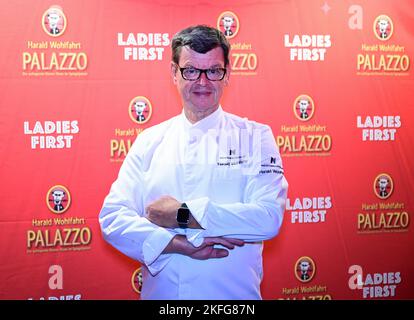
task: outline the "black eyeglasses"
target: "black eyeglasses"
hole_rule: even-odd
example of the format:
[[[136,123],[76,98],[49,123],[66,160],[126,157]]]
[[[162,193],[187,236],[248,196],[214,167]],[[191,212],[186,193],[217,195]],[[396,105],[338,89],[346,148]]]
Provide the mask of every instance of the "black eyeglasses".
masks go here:
[[[226,69],[224,68],[219,68],[201,69],[190,67],[182,68],[177,65],[178,66],[182,76],[184,80],[194,81],[198,80],[201,76],[202,73],[206,73],[205,74],[208,80],[213,81],[221,81],[224,77],[226,73]]]

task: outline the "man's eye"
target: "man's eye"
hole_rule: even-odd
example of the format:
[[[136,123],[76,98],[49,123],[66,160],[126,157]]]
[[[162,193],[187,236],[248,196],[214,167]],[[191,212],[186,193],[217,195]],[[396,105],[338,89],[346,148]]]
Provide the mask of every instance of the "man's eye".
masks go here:
[[[188,68],[190,69],[186,69],[186,73],[191,74],[193,74],[197,72],[197,70],[195,69]]]
[[[209,69],[208,71],[210,74],[214,74],[219,73],[219,69]]]

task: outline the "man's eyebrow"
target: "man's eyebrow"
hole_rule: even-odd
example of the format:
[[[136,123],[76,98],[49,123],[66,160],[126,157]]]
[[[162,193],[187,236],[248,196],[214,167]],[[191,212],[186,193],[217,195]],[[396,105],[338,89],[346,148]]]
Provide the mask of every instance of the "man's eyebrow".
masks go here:
[[[221,63],[217,63],[209,67],[212,68],[218,68],[216,67],[222,68],[223,67]]]
[[[200,69],[201,68],[197,68],[193,66],[189,61],[188,63],[184,63],[183,67],[188,68]],[[208,68],[208,69],[217,68],[225,68],[219,63],[217,63],[213,65]]]
[[[189,62],[185,62],[187,63],[184,63],[183,67],[187,67],[196,68]]]

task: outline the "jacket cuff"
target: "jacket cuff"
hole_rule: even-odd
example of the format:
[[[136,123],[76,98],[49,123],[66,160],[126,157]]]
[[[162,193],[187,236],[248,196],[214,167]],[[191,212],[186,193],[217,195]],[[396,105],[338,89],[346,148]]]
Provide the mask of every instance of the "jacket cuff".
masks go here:
[[[198,247],[202,244],[206,233],[207,225],[207,216],[206,216],[209,199],[208,197],[196,198],[198,199],[190,200],[185,202],[190,210],[193,217],[204,230],[196,229],[186,229],[186,235],[187,239],[193,246]]]
[[[172,231],[160,227],[151,233],[145,240],[143,244],[143,261],[152,275],[154,276],[160,272],[167,264],[171,258],[171,254],[161,254],[162,252],[176,234]]]
[[[203,197],[192,200],[186,201],[185,202],[190,210],[191,213],[194,218],[203,229],[207,229],[207,219],[206,214],[209,201],[209,197]]]

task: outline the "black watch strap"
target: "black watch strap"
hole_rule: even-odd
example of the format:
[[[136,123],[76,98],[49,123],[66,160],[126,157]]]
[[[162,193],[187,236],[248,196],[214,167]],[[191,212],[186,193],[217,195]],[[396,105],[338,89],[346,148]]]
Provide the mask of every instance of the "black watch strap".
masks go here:
[[[190,215],[190,211],[186,203],[182,203],[180,208],[177,210],[177,214],[176,219],[178,224],[180,228],[188,228],[189,221]]]

